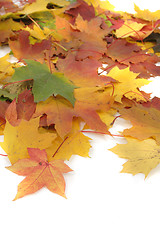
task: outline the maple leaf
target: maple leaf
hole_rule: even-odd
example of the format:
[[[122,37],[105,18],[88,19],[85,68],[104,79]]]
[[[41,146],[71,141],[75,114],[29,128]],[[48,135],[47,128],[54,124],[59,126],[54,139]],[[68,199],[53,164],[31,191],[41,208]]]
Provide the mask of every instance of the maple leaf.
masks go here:
[[[16,31],[20,30],[23,26],[23,24],[21,23],[19,23],[15,21],[12,21],[14,20],[10,18],[4,21],[0,21],[0,42],[4,42],[3,43],[7,41],[8,41],[9,38],[14,36],[14,34],[15,36],[14,31]]]
[[[12,166],[7,167],[7,169],[11,171],[20,175],[25,175],[26,177],[18,186],[18,191],[16,197],[13,199],[16,200],[23,197],[27,195],[35,192],[45,186],[51,191],[60,195],[66,198],[65,193],[65,182],[62,173],[66,173],[72,171],[62,160],[55,160],[51,162],[48,162],[48,160],[47,155],[45,149],[41,150],[37,148],[28,148],[28,153],[30,157],[31,158],[21,159],[19,160]]]
[[[20,118],[19,120],[17,116],[16,103],[16,97],[12,102],[7,109],[5,113],[5,117],[8,122],[13,126],[15,126],[19,125],[20,121]]]
[[[8,61],[9,59],[9,54],[6,54],[6,55],[0,58],[0,83],[1,83],[5,82],[3,81],[6,77],[10,76],[14,73],[13,66],[16,66]]]
[[[116,154],[121,158],[124,158],[128,160],[127,162],[123,164],[123,168],[121,172],[124,173],[130,173],[134,175],[140,173],[144,173],[145,177],[146,178],[151,170],[157,166],[160,162],[159,154],[160,152],[160,146],[156,144],[156,143],[153,139],[149,139],[142,141],[132,138],[126,138],[128,142],[127,144],[119,144],[109,150]]]
[[[48,7],[51,2],[51,7],[52,5],[54,9],[55,6],[57,6],[61,7],[69,5],[69,2],[68,2],[64,0],[37,0],[31,4],[25,6],[23,10],[22,10],[17,13],[26,15],[28,14],[32,14],[36,12],[47,11],[49,11],[49,8]]]
[[[51,146],[47,148],[46,149],[46,150],[48,157],[49,162],[53,160],[57,160],[60,159],[64,160],[68,160],[70,159],[72,155],[79,155],[83,157],[89,157],[89,151],[91,147],[90,142],[88,142],[92,139],[88,137],[83,134],[83,132],[81,132],[80,124],[80,120],[78,119],[74,119],[73,121],[72,128],[69,134],[63,139],[58,136],[53,142]]]
[[[34,103],[34,98],[32,94],[29,90],[26,90],[19,94],[18,99],[16,104],[16,99],[14,99],[7,109],[5,113],[5,117],[9,122],[12,126],[16,126],[19,125],[21,119],[24,119],[28,121],[30,120],[32,116],[36,109],[36,103]]]
[[[156,12],[151,12],[147,9],[141,10],[135,3],[134,5],[134,9],[136,12],[135,16],[138,18],[140,18],[150,21],[154,21],[159,20],[160,12],[160,10],[154,11]]]
[[[24,119],[28,121],[32,118],[32,116],[36,109],[36,103],[34,101],[34,97],[32,93],[30,92],[32,91],[30,91],[26,89],[27,90],[25,90],[21,93],[18,95],[17,105],[16,107],[17,111],[17,115],[18,119]]]
[[[106,111],[99,111],[97,112],[102,122],[104,122],[106,125],[108,130],[111,126],[112,127],[113,124],[115,119],[116,119],[115,115],[117,112],[116,110],[111,108],[110,110]]]
[[[77,61],[76,59],[76,55],[74,54],[68,54],[66,58],[64,59],[59,59],[57,63],[57,66],[60,72],[63,72],[65,76],[69,78],[71,82],[77,86],[78,87],[86,87],[103,86],[111,81],[111,79],[110,79],[105,76],[99,76],[98,73],[98,68],[101,67],[101,62],[95,59],[89,59],[87,58],[82,61]]]
[[[146,139],[150,137],[154,138],[159,145],[160,143],[160,125],[159,121],[160,115],[160,110],[154,107],[154,105],[149,107],[147,107],[147,105],[137,105],[132,107],[128,109],[122,109],[119,111],[121,115],[124,119],[130,120],[133,126],[130,129],[126,129],[123,131],[123,135],[126,136],[130,136],[142,140]],[[158,103],[160,102],[158,99]]]
[[[116,36],[119,38],[126,38],[130,36],[131,38],[131,36],[135,37],[133,36],[139,37],[139,40],[141,40],[139,33],[139,31],[144,27],[142,26],[146,26],[144,25],[146,24],[138,23],[135,21],[128,19],[130,20],[126,20],[120,28],[116,30]]]
[[[121,102],[121,98],[122,98],[124,94],[126,97],[130,99],[134,99],[134,98],[138,101],[142,100],[145,101],[146,101],[142,94],[141,95],[138,89],[138,88],[144,85],[150,84],[149,83],[149,81],[145,79],[137,79],[138,74],[134,73],[129,70],[129,67],[121,70],[117,67],[114,67],[108,74],[107,76],[111,77],[116,80],[120,82],[116,83],[114,83],[114,93],[115,99],[117,102]]]
[[[7,120],[5,125],[4,134],[4,142],[0,143],[1,148],[7,153],[9,159],[12,164],[19,160],[20,159],[28,157],[27,150],[28,147],[33,148],[37,148],[44,149],[50,146],[57,135],[55,133],[51,133],[46,131],[42,133],[40,133],[38,129],[39,125],[39,118],[35,118],[28,121],[22,119],[18,126],[12,126]]]
[[[61,36],[60,40],[65,39],[67,41],[71,41],[73,39],[72,32],[73,31],[71,27],[71,25],[66,19],[59,16],[56,16],[55,19],[55,23],[57,32],[59,35],[60,36]]]
[[[90,7],[85,1],[81,0],[77,0],[77,2],[73,3],[66,8],[65,13],[66,13],[75,17],[77,17],[79,13],[83,18],[84,20],[88,20],[88,21],[95,17],[95,10],[93,6],[91,5]]]
[[[123,135],[128,137],[128,144],[122,144],[112,149],[123,157],[130,160],[124,164],[123,172],[129,172],[134,174],[141,172],[147,176],[150,170],[160,162],[158,158],[160,139],[159,123],[160,111],[160,98],[150,99],[151,95],[140,90],[141,86],[146,85],[150,82],[148,78],[160,75],[159,57],[159,11],[152,13],[147,10],[141,10],[135,5],[136,14],[131,14],[119,12],[113,12],[113,7],[108,1],[92,0],[72,0],[68,1],[62,0],[19,0],[18,7],[10,0],[0,2],[0,44],[9,45],[11,49],[10,53],[0,59],[0,83],[2,87],[0,91],[0,134],[4,134],[4,141],[1,145],[13,165],[9,169],[27,177],[19,185],[15,199],[36,191],[44,186],[64,197],[65,185],[62,173],[71,170],[63,163],[74,155],[89,157],[90,143],[91,139],[83,134],[90,132],[111,135],[108,129],[113,126],[119,115],[125,119],[130,120],[133,126],[123,131]],[[11,57],[17,57],[18,63],[10,63]]]
[[[102,27],[103,23],[103,19],[99,17],[91,19],[90,21],[85,20],[79,15],[78,15],[75,22],[74,28],[75,28],[80,31],[73,32],[72,36],[73,36],[77,39],[82,42],[82,43],[78,50],[76,58],[77,58],[77,60],[85,59],[86,57],[91,56],[95,58],[97,55],[99,59],[102,55],[103,55],[106,50],[106,42],[104,41],[104,37],[111,32],[111,30],[108,26],[103,28]],[[96,32],[97,34],[95,35],[94,33]]]
[[[75,100],[74,97],[73,93],[75,86],[68,81],[67,77],[66,79],[62,73],[54,73],[52,74],[49,70],[46,64],[42,64],[39,62],[31,60],[26,60],[24,61],[28,64],[25,66],[23,66],[19,68],[16,68],[15,71],[14,75],[12,76],[12,80],[13,82],[22,81],[28,79],[34,79],[32,91],[34,95],[34,101],[37,102],[45,100],[49,97],[54,94],[59,94],[67,99],[74,105]]]
[[[137,44],[128,42],[124,39],[117,39],[109,45],[107,49],[107,55],[113,59],[115,61],[117,60],[118,62],[129,65],[131,63],[139,63],[144,62],[147,58],[148,60],[148,56],[145,51],[142,51],[141,49]]]
[[[74,114],[72,105],[65,99],[59,96],[55,97],[51,97],[46,100],[47,101],[40,102],[37,104],[36,111],[34,115],[34,117],[40,116],[44,114],[48,115],[47,116],[46,118],[47,120],[47,125],[55,124],[55,128],[60,137],[64,138],[65,135],[69,133],[72,127],[72,119]]]
[[[113,103],[114,101],[113,97],[108,93],[107,88],[108,87],[91,87],[89,88],[79,88],[75,90],[75,94],[76,102],[74,108],[75,115],[80,117],[87,123],[90,128],[97,131],[108,132],[107,127],[104,123],[100,118],[97,112],[99,110],[104,111],[108,111]]]
[[[158,61],[159,63],[159,58],[155,55],[150,55],[152,56],[148,56],[148,58],[143,62],[136,63],[134,64],[130,64],[130,70],[136,73],[139,73],[138,77],[143,78],[148,78],[156,76],[159,76],[160,74],[160,66],[157,65]]]
[[[28,31],[21,30],[19,33],[18,40],[10,40],[9,42],[9,46],[11,49],[15,57],[19,59],[19,60],[26,59],[39,59],[44,58],[44,50],[50,49],[51,47],[51,41],[45,39],[40,42],[38,42],[34,44],[30,44],[29,38],[30,34]]]

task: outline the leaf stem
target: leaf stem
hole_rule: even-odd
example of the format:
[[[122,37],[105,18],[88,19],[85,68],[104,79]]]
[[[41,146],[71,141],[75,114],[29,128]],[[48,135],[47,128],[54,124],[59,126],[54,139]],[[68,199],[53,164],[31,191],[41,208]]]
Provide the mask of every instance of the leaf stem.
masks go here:
[[[8,155],[4,154],[0,154],[0,156],[3,156],[8,157]]]
[[[58,46],[64,50],[64,51],[68,52],[68,50],[64,47],[58,43],[56,42],[54,42],[52,43]]]
[[[68,135],[62,142],[59,146],[55,152],[52,156],[52,157],[56,157],[55,156],[58,152],[59,150],[67,139],[68,139]]]
[[[28,18],[41,30],[42,30],[38,23],[29,15],[27,13]]]
[[[90,133],[99,134],[106,135],[108,133],[94,131],[83,130],[80,132],[85,133]],[[111,134],[111,136],[121,137],[125,137],[123,135],[119,135]]]
[[[82,130],[79,132],[86,133],[93,133],[106,135],[108,133],[94,131],[90,130],[92,131],[86,130]]]

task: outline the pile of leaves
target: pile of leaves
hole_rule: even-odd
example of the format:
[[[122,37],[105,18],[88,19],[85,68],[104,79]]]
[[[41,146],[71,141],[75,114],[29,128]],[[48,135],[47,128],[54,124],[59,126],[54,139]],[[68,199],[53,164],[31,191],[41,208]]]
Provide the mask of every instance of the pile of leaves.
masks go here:
[[[153,12],[142,10],[135,6],[136,15],[114,11],[114,7],[107,1],[93,0],[79,0],[75,1],[55,0],[20,0],[17,5],[13,0],[0,0],[0,43],[2,47],[9,45],[11,52],[0,58],[0,134],[4,136],[4,141],[0,145],[6,153],[11,163],[8,169],[13,172],[27,177],[19,184],[17,194],[14,200],[35,192],[45,186],[51,191],[65,197],[65,183],[63,174],[72,171],[64,161],[69,160],[72,155],[89,156],[90,145],[91,139],[85,133],[107,134],[112,136],[110,129],[119,117],[128,120],[132,123],[132,127],[119,134],[127,139],[127,144],[117,144],[111,151],[128,160],[124,163],[122,172],[135,174],[142,173],[147,177],[150,171],[160,163],[160,99],[140,90],[142,86],[150,83],[150,77],[160,76],[159,56],[160,50],[160,10]]]

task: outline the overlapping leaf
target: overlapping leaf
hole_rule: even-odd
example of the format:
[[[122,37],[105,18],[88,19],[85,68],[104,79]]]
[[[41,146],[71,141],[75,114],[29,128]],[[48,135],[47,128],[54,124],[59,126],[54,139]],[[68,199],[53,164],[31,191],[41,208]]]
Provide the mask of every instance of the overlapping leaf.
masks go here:
[[[91,146],[91,139],[84,134],[89,132],[112,135],[110,130],[119,116],[130,121],[133,126],[129,129],[125,129],[121,135],[127,137],[128,144],[120,144],[113,148],[113,152],[128,160],[123,166],[122,172],[135,174],[144,173],[146,178],[150,171],[159,164],[160,126],[159,122],[160,102],[159,98],[151,99],[151,95],[141,91],[141,87],[150,83],[150,77],[160,76],[159,55],[159,42],[160,28],[159,10],[153,13],[147,10],[142,11],[135,5],[136,15],[114,11],[114,7],[107,1],[93,0],[72,0],[68,1],[62,0],[20,0],[18,6],[11,0],[0,2],[0,46],[7,45],[11,48],[10,53],[0,58],[0,134],[4,134],[4,140],[0,145],[6,153],[12,165],[8,169],[18,174],[27,176],[19,185],[15,200],[36,191],[45,186],[51,191],[65,197],[65,182],[62,174],[72,170],[63,162],[69,160],[74,155],[79,155],[83,157],[88,157]]]

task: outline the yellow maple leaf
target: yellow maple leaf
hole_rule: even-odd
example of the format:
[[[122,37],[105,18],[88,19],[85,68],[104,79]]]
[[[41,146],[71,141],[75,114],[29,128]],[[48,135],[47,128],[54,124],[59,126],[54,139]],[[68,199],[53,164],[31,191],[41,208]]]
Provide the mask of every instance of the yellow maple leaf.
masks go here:
[[[150,171],[157,166],[160,162],[160,146],[156,144],[155,140],[151,139],[147,139],[143,141],[138,140],[133,138],[126,138],[128,142],[127,144],[118,144],[109,151],[111,151],[116,154],[121,158],[124,158],[128,160],[128,161],[123,164],[123,168],[121,172],[124,173],[130,173],[134,175],[139,174],[137,173],[142,173],[147,177]]]
[[[69,5],[70,3],[64,0],[51,0],[53,1],[47,0],[35,0],[37,1],[30,4],[25,5],[24,9],[23,10],[18,12],[18,14],[31,14],[35,12],[45,11],[49,10],[47,8],[47,4],[50,3],[54,4],[61,7]]]
[[[30,32],[30,36],[32,36],[34,38],[42,40],[46,38],[44,32],[44,30],[43,30],[39,27],[35,25],[34,24],[33,28],[28,27],[28,26],[22,29],[23,30]]]
[[[134,21],[130,20],[125,20],[124,24],[118,29],[116,30],[116,34],[117,38],[126,38],[130,36],[136,37],[140,38],[140,34],[139,32],[143,27],[144,26],[146,25],[144,24],[138,23]]]
[[[4,142],[0,144],[0,145],[5,152],[6,152],[11,163],[13,164],[19,160],[19,159],[28,158],[27,147],[34,148],[44,149],[50,146],[52,142],[56,137],[57,135],[54,133],[47,132],[43,133],[38,132],[39,122],[39,118],[35,118],[28,121],[22,119],[19,125],[15,127],[11,125],[7,120],[6,123],[4,131]]]
[[[80,130],[80,123],[78,119],[73,121],[73,126],[71,132],[63,139],[59,137],[56,138],[53,143],[52,146],[46,149],[47,154],[49,161],[58,160],[58,159],[65,160],[69,160],[72,155],[79,155],[83,157],[89,157],[89,150],[91,147],[89,140],[91,140],[91,139],[83,134]]]
[[[115,118],[115,115],[117,111],[115,109],[111,109],[105,112],[106,111],[99,111],[98,114],[99,115],[101,120],[105,123],[108,128],[109,128],[113,125],[111,125]]]
[[[160,17],[160,10],[154,11],[156,12],[151,12],[147,9],[142,10],[135,4],[134,3],[134,8],[137,13],[136,12],[135,17],[145,19],[143,20],[151,21],[155,21],[159,19]]]
[[[129,70],[129,67],[121,70],[116,66],[109,72],[107,76],[111,77],[119,82],[115,83],[114,84],[114,91],[115,101],[122,103],[121,102],[121,98],[122,98],[124,94],[125,96],[126,97],[130,99],[135,99],[138,101],[142,100],[145,101],[147,100],[143,97],[143,95],[139,92],[138,88],[139,88],[145,85],[149,84],[150,81],[143,79],[136,78],[139,74],[133,72]]]

